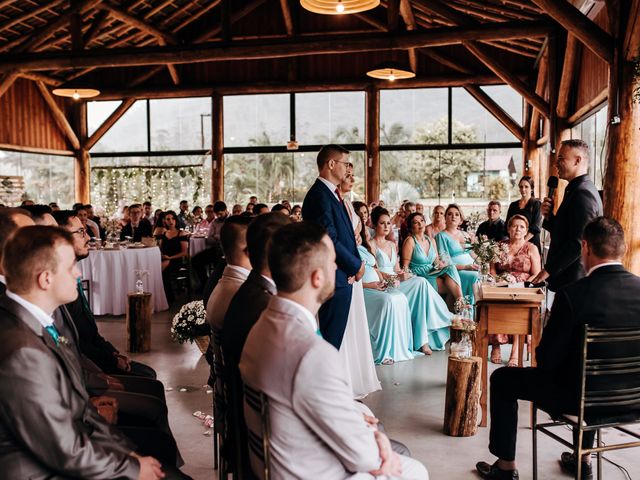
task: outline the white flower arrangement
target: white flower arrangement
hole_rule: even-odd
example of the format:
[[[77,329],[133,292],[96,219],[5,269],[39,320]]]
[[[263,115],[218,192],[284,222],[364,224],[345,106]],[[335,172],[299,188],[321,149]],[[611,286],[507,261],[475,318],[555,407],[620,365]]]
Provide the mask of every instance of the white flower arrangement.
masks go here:
[[[190,302],[182,306],[180,310],[173,318],[170,332],[173,340],[182,343],[188,341],[193,343],[196,337],[205,336],[210,335],[210,327],[206,320],[206,311],[202,300]]]
[[[506,243],[496,241],[488,239],[486,235],[482,235],[470,244],[469,248],[476,256],[476,262],[480,264],[488,264],[496,262],[500,262],[502,263],[507,261],[508,253],[508,247]]]
[[[101,217],[100,222],[101,226],[106,232],[108,236],[119,236],[121,231],[121,224],[119,219],[111,218]]]

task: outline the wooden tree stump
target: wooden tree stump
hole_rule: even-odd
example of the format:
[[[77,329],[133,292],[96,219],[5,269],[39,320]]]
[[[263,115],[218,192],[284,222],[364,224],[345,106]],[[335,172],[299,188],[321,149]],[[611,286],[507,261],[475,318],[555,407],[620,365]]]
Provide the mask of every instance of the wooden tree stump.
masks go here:
[[[478,426],[478,410],[481,391],[481,380],[482,360],[479,356],[463,359],[449,357],[448,363],[444,422],[443,430],[446,435],[460,437],[476,435]]]
[[[148,352],[150,348],[152,305],[152,293],[145,292],[141,294],[135,293],[129,293],[127,296],[128,302],[128,306],[126,314],[127,340],[128,351],[133,353],[140,352]]]

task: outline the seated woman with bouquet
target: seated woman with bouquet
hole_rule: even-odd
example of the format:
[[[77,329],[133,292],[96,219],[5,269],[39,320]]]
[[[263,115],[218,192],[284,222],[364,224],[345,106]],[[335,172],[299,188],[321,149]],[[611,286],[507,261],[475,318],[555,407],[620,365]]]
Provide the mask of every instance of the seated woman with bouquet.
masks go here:
[[[541,270],[541,258],[537,246],[526,239],[529,228],[528,220],[524,215],[517,214],[509,218],[507,225],[509,240],[503,241],[508,247],[508,253],[505,261],[491,264],[491,272],[496,279],[505,281],[509,283],[525,282],[535,277]],[[519,352],[518,335],[511,338],[506,334],[491,335],[489,341],[492,346],[491,357],[492,363],[500,364],[502,360],[499,346],[512,340],[513,344],[507,366],[514,367],[518,366]]]
[[[393,288],[389,289],[383,277],[377,267],[375,256],[368,242],[368,234],[365,224],[361,222],[359,235],[355,236],[359,254],[365,264],[365,271],[362,281],[367,319],[369,327],[370,338],[374,360],[376,364],[390,365],[397,361],[409,360],[414,358],[417,354],[412,351],[413,337],[410,308],[406,296],[398,290]]]
[[[409,269],[415,274],[426,279],[440,294],[449,296],[451,306],[458,298],[462,297],[461,280],[457,269],[439,256],[434,241],[426,233],[426,221],[423,215],[417,212],[410,215],[407,221],[411,234],[405,241],[402,247],[402,264],[404,269]]]
[[[400,282],[397,287],[407,298],[411,312],[413,331],[413,350],[419,350],[427,355],[432,355],[432,348],[436,350],[443,350],[450,335],[449,327],[451,323],[452,313],[448,310],[445,302],[425,278],[411,275],[408,271],[400,269],[395,243],[386,239],[391,229],[391,218],[387,210],[376,206],[371,217],[372,223],[375,227],[375,236],[370,242],[372,250],[375,254],[380,273],[387,281],[396,279]]]
[[[475,304],[473,287],[478,279],[478,266],[475,261],[466,248],[467,239],[459,227],[464,220],[463,212],[457,204],[450,204],[445,211],[445,229],[436,235],[436,241],[439,253],[441,257],[446,255],[451,261],[457,270],[461,281],[462,295],[469,298],[471,304]]]

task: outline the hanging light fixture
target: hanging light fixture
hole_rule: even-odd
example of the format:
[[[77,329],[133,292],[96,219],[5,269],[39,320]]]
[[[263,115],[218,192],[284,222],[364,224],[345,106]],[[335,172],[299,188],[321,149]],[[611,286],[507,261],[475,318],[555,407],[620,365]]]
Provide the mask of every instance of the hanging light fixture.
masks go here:
[[[380,0],[300,0],[301,6],[310,11],[319,14],[334,15],[360,13],[375,8],[380,5]]]
[[[96,89],[88,88],[56,88],[51,92],[55,95],[59,96],[72,98],[75,100],[90,98],[100,95],[100,91]]]
[[[392,61],[388,61],[377,66],[373,69],[367,72],[367,76],[378,79],[391,81],[407,79],[415,77],[415,73],[407,67]]]

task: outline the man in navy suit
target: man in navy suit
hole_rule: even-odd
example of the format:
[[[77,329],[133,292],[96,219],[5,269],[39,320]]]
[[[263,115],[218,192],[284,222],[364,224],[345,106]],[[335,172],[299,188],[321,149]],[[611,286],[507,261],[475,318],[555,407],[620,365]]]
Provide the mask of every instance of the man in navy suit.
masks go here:
[[[359,280],[364,274],[364,265],[358,254],[353,227],[338,189],[347,172],[349,151],[339,145],[326,145],[318,152],[317,161],[319,177],[307,193],[302,206],[302,213],[305,221],[319,224],[325,228],[335,247],[337,265],[334,295],[322,305],[318,313],[320,330],[323,338],[339,350],[344,335],[350,307],[353,281]]]

